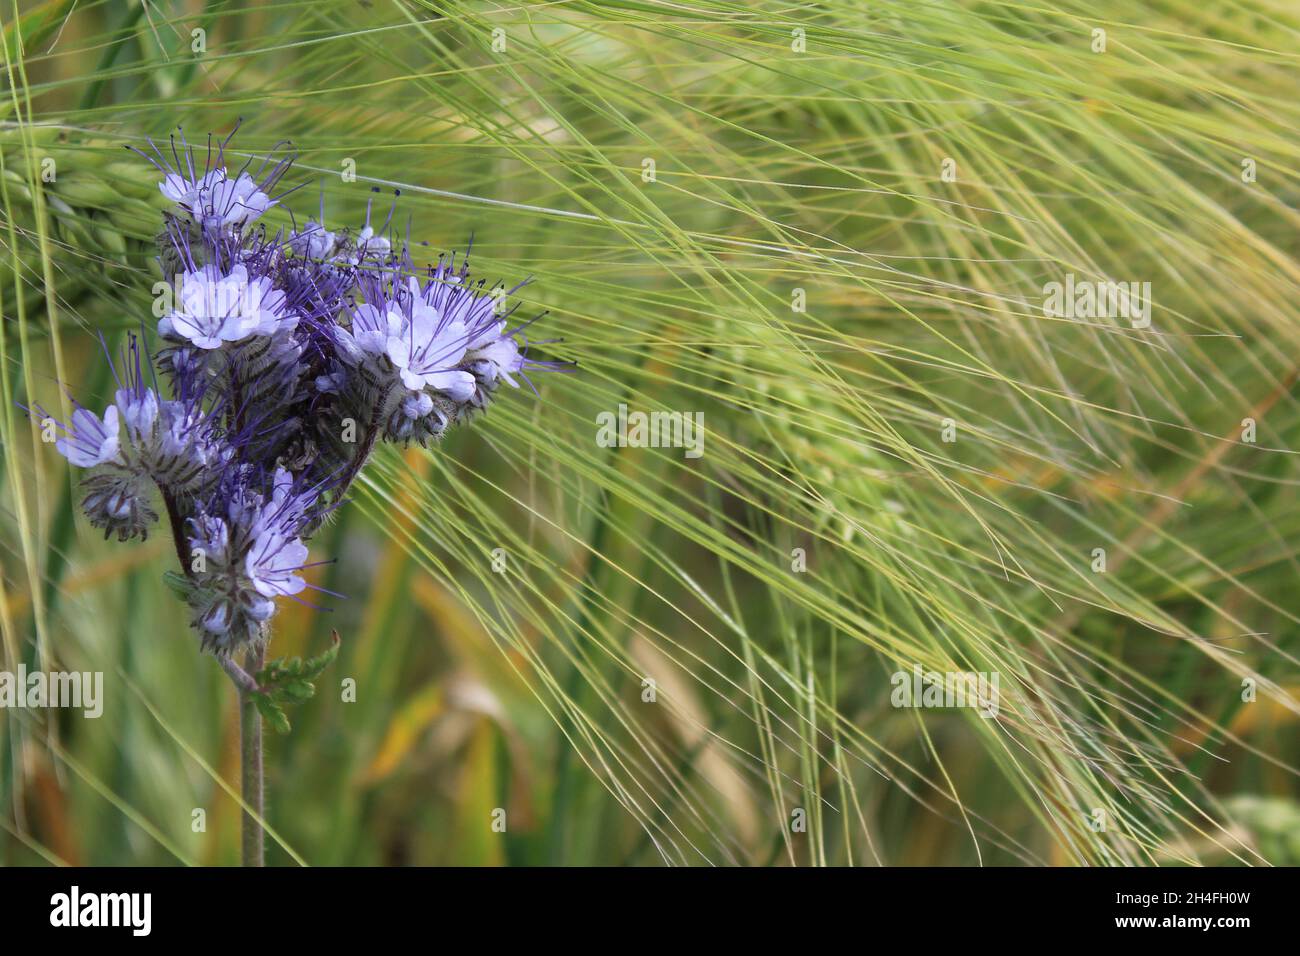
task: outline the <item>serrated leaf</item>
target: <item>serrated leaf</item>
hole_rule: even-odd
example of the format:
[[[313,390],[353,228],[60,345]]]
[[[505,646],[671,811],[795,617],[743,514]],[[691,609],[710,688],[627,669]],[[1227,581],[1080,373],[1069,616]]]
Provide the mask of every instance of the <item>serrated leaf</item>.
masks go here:
[[[314,696],[315,690],[314,685],[305,680],[297,679],[284,684],[280,689],[284,696],[288,698],[290,702],[298,703],[309,699]]]
[[[331,647],[321,654],[303,661],[300,657],[270,661],[254,677],[262,691],[256,695],[258,710],[280,733],[287,733],[290,725],[282,707],[303,702],[315,696],[315,688],[313,682],[336,657],[340,644],[340,639],[335,631]]]
[[[286,714],[283,710],[269,695],[262,693],[254,694],[254,702],[260,714],[278,733],[285,734],[289,733],[291,726]]]
[[[325,651],[318,655],[307,659],[302,665],[300,676],[306,680],[313,680],[319,677],[323,672],[337,657],[341,643],[337,632],[333,632],[331,646]]]

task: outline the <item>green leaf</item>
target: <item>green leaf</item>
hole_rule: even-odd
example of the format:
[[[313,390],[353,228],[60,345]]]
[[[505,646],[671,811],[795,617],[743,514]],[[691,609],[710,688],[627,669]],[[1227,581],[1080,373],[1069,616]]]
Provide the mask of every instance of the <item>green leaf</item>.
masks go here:
[[[283,709],[268,695],[264,693],[255,693],[253,697],[256,707],[262,716],[278,733],[285,734],[289,733],[291,725]]]
[[[314,696],[315,689],[313,684],[305,680],[295,679],[285,684],[279,689],[285,699],[295,703],[304,701]]]
[[[274,660],[266,664],[254,677],[261,689],[255,696],[256,704],[266,720],[282,733],[288,733],[289,722],[283,710],[285,706],[302,703],[316,695],[313,682],[337,656],[340,644],[340,637],[334,631],[331,645],[327,650],[304,661],[298,657]]]
[[[307,680],[315,680],[337,658],[341,642],[336,630],[332,635],[331,645],[327,650],[316,656],[309,658],[302,664],[300,676]]]

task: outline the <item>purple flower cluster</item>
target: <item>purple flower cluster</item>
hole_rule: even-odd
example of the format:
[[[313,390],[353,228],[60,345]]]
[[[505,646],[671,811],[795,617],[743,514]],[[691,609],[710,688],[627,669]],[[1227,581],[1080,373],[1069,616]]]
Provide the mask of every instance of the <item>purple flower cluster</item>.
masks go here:
[[[172,203],[159,236],[159,261],[175,292],[156,328],[162,346],[149,361],[131,335],[114,402],[99,414],[78,405],[56,445],[72,464],[88,470],[83,507],[92,524],[122,539],[146,535],[159,516],[153,502],[159,498],[171,525],[185,578],[184,591],[204,647],[224,656],[265,637],[278,597],[297,595],[309,586],[300,573],[308,566],[307,540],[339,503],[380,441],[426,444],[488,404],[502,380],[514,388],[527,369],[544,364],[526,358],[527,343],[500,306],[513,291],[471,279],[466,261],[449,256],[422,270],[413,264],[410,246],[371,226],[369,207],[363,228],[331,232],[320,220],[274,232],[258,221],[293,191],[278,188],[293,159],[278,155],[234,171],[226,162],[227,141],[209,145],[201,168],[191,147],[173,140],[169,152],[146,156],[164,175],[159,190]]]

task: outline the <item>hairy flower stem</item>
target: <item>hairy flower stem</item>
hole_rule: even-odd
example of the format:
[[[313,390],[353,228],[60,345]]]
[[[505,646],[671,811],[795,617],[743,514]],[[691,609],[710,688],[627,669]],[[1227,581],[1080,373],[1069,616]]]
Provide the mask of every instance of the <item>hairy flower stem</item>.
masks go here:
[[[240,694],[257,692],[259,687],[255,680],[242,668],[232,660],[228,658],[221,658],[220,662],[223,669],[234,683]]]
[[[160,484],[160,489],[172,532],[173,539],[180,570],[188,577],[193,577],[185,546],[186,538],[182,519],[175,498],[164,488]]]
[[[241,763],[241,794],[245,807],[242,814],[242,865],[246,867],[260,867],[264,865],[264,835],[260,820],[263,815],[263,761],[261,717],[255,704],[252,691],[235,680],[240,703]],[[246,654],[243,673],[255,675],[262,670],[266,643],[260,642],[253,645]]]

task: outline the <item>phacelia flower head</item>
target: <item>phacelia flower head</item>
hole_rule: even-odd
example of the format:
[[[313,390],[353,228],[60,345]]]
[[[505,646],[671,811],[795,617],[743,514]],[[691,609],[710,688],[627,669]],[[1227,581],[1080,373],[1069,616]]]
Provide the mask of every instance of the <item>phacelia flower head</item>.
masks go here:
[[[146,535],[164,509],[174,536],[192,623],[203,647],[223,657],[265,640],[279,601],[300,600],[311,588],[308,541],[340,503],[382,441],[427,444],[488,405],[500,380],[515,386],[531,364],[520,325],[513,328],[501,304],[515,291],[471,281],[467,263],[452,256],[423,271],[412,263],[409,238],[399,245],[390,232],[393,212],[379,225],[368,202],[363,228],[327,230],[323,208],[301,229],[266,224],[289,211],[279,208],[291,190],[276,191],[292,160],[284,155],[237,167],[228,152],[229,138],[198,153],[182,137],[149,158],[162,174],[159,190],[169,203],[158,237],[160,264],[177,297],[156,328],[164,346],[150,357],[132,334],[111,401],[100,412],[77,404],[55,445],[73,466],[85,469],[83,508],[92,524],[123,539]]]
[[[113,372],[122,375],[112,403],[99,415],[78,404],[55,448],[74,465],[92,470],[89,480],[97,492],[87,499],[86,509],[95,525],[117,531],[124,537],[145,533],[146,525],[157,517],[147,503],[149,488],[156,487],[173,496],[192,495],[202,488],[217,445],[210,419],[203,413],[197,394],[183,387],[180,400],[163,400],[145,380],[137,337],[131,334],[122,366]]]

